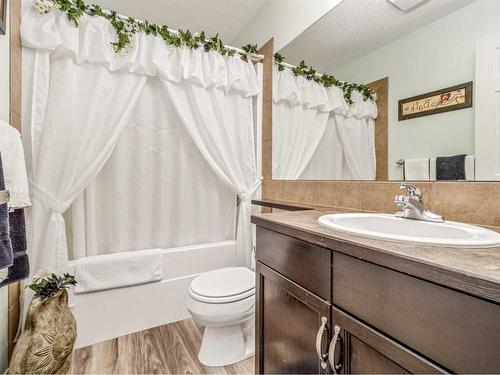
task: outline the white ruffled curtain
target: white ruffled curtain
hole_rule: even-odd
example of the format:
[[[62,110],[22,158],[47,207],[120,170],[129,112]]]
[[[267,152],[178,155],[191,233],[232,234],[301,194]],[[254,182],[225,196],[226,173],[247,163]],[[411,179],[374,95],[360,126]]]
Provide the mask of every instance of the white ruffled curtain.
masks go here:
[[[300,76],[295,76],[288,68],[280,72],[275,66],[273,74],[273,179],[341,179],[371,180],[375,179],[375,157],[374,126],[377,115],[377,106],[374,100],[363,100],[362,94],[355,91],[352,95],[353,104],[349,105],[345,100],[342,90],[334,86],[328,88]]]
[[[238,227],[236,236],[237,244],[236,265],[251,265],[252,243],[252,233],[250,220],[251,212],[251,197],[260,185],[261,179],[257,177],[253,128],[252,99],[235,92],[227,92],[217,89],[206,89],[193,85],[188,86],[168,81],[162,81],[164,91],[168,101],[172,103],[178,116],[206,161],[223,182],[239,197],[239,204]]]
[[[33,95],[30,125],[33,207],[30,217],[31,225],[29,244],[33,272],[42,267],[60,272],[65,269],[68,258],[63,214],[96,176],[109,158],[142,92],[147,79],[159,79],[164,87],[164,100],[171,100],[194,142],[216,174],[238,194],[243,202],[238,227],[238,265],[251,257],[251,229],[248,214],[248,200],[260,181],[256,173],[252,128],[251,97],[258,93],[258,80],[252,62],[244,62],[237,56],[229,57],[212,52],[167,46],[161,39],[141,33],[134,36],[130,47],[125,53],[116,54],[111,45],[115,38],[114,30],[107,20],[100,17],[82,16],[78,29],[66,19],[66,15],[56,10],[41,16],[35,9],[29,8],[23,16],[21,28],[23,46],[36,50],[33,78]]]
[[[70,259],[151,248],[170,248],[230,240],[234,240],[236,201],[233,191],[224,184],[199,152],[185,126],[176,114],[170,102],[164,99],[163,86],[159,80],[149,79],[143,92],[111,156],[99,174],[76,200],[65,215]]]
[[[39,98],[38,104],[43,105],[44,120],[32,122],[33,158],[33,177],[30,188],[33,202],[31,220],[32,225],[30,245],[37,255],[33,254],[30,259],[32,269],[47,268],[63,270],[68,260],[63,213],[68,209],[75,198],[95,177],[108,159],[145,84],[146,77],[119,72],[111,72],[103,66],[92,64],[76,65],[71,57],[65,56],[43,65],[49,67],[49,91],[46,98]]]

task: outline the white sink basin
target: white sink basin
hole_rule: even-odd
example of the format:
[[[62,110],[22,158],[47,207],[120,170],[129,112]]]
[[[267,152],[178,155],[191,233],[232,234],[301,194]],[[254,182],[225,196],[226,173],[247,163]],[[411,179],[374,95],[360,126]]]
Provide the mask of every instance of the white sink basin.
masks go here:
[[[500,245],[500,234],[496,232],[479,227],[466,224],[449,221],[442,223],[434,223],[395,217],[388,214],[348,213],[350,214],[331,214],[321,216],[318,220],[321,225],[337,231],[364,237],[391,241],[415,243],[430,245],[461,247],[482,247]]]

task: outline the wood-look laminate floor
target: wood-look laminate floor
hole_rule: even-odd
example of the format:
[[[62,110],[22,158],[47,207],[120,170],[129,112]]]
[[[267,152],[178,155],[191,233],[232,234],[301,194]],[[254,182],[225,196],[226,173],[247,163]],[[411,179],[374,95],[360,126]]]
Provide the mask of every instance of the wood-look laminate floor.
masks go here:
[[[203,374],[245,374],[254,373],[254,357],[233,365],[222,367],[207,367],[198,362],[197,354],[201,343],[202,336],[200,331],[190,319],[166,325],[135,333],[99,343],[90,346],[75,350],[72,355],[72,365],[70,373],[75,374]]]

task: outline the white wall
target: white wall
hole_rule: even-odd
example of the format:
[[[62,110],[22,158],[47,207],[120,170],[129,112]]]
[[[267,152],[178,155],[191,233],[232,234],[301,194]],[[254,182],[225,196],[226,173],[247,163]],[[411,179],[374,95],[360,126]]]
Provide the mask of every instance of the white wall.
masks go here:
[[[388,154],[389,172],[389,179],[401,179],[401,168],[396,167],[396,160],[401,159],[435,156],[443,156],[463,153],[474,154],[474,108],[465,109],[398,122],[398,100],[461,83],[474,80],[475,70],[475,44],[477,39],[500,31],[500,0],[479,0],[406,36],[334,71],[337,78],[353,82],[371,82],[384,77],[389,76],[389,150]]]
[[[8,24],[7,27],[7,35],[0,35],[0,81],[1,85],[0,90],[0,120],[8,122],[9,120],[10,102],[9,98],[10,92],[9,88],[10,74],[10,46],[8,30]]]
[[[231,45],[241,46],[249,43],[256,44],[260,47],[274,36],[275,51],[278,51],[285,46],[335,6],[343,0],[270,0],[263,5],[255,15],[231,43]]]
[[[0,116],[0,120],[8,122],[9,120],[9,109],[10,101],[9,97],[10,93],[9,87],[10,75],[10,47],[8,31],[6,35],[0,35]],[[8,328],[7,324],[8,308],[8,300],[7,287],[0,288],[0,373],[3,373],[7,367],[7,355],[8,351],[7,344],[7,336]]]

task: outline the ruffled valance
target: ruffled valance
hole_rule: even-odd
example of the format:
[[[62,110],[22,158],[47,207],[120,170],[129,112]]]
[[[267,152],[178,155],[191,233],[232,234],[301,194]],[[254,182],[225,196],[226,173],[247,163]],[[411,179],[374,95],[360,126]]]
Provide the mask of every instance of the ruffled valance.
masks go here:
[[[242,92],[247,97],[257,95],[259,91],[258,77],[253,63],[244,61],[238,56],[224,56],[215,51],[205,52],[202,48],[176,47],[166,44],[161,38],[141,32],[133,35],[130,47],[116,54],[111,43],[116,41],[116,33],[109,21],[102,17],[92,17],[84,14],[80,19],[78,28],[67,19],[66,14],[55,9],[46,14],[41,14],[31,6],[23,16],[21,24],[21,38],[24,47],[47,50],[51,52],[52,59],[71,55],[76,63],[89,63],[102,64],[112,71],[127,70],[132,73],[150,76],[156,76],[160,79],[178,82],[189,80],[205,88],[215,87]]]
[[[293,106],[300,105],[323,112],[331,112],[349,117],[364,118],[370,118],[375,119],[378,114],[378,110],[376,102],[372,99],[364,100],[362,94],[354,90],[351,97],[353,102],[352,104],[348,104],[345,99],[342,90],[335,86],[326,88],[322,85],[317,83],[302,76],[296,76],[288,69],[279,71],[275,65],[273,76],[273,102],[276,104],[282,102],[286,102]]]

